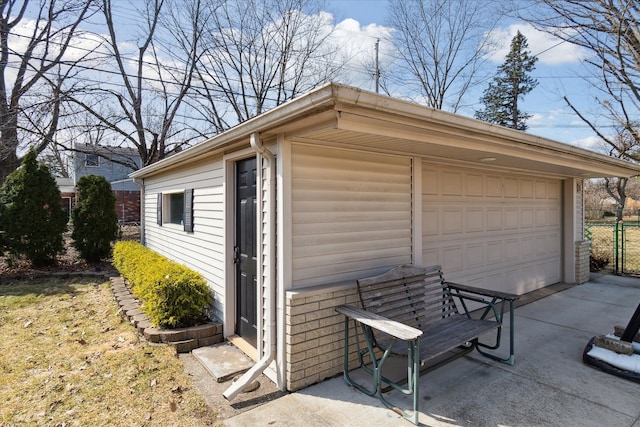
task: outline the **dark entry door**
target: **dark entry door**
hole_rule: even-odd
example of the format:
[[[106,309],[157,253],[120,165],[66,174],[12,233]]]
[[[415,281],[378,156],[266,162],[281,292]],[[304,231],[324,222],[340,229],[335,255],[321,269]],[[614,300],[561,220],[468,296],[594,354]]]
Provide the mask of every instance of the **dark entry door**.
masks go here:
[[[256,181],[257,177],[256,168],[256,158],[251,158],[236,162],[236,221],[235,225],[236,235],[235,259],[236,267],[236,333],[255,347],[257,342],[257,276],[256,253],[257,249],[256,220]]]

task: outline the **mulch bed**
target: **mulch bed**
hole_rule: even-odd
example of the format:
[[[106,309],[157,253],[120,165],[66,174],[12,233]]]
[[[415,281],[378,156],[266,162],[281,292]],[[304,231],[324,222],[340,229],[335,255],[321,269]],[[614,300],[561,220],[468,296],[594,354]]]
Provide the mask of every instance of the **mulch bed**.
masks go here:
[[[71,232],[67,231],[64,235],[65,245],[65,251],[56,258],[55,264],[46,267],[34,268],[27,260],[11,258],[7,256],[0,256],[0,279],[16,279],[40,277],[57,274],[88,272],[105,272],[105,276],[115,272],[110,259],[102,261],[98,263],[91,264],[81,259],[72,244]],[[126,226],[122,228],[122,240],[139,240],[139,227],[135,226]]]

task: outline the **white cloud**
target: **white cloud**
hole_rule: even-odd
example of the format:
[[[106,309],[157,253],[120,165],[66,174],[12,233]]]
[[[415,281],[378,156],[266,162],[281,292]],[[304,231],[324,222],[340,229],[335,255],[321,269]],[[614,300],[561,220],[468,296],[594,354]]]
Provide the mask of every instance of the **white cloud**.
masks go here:
[[[531,115],[531,116],[527,121],[527,125],[530,127],[546,124],[549,120],[549,118],[543,114],[537,113],[535,113]]]
[[[345,62],[344,71],[338,80],[344,83],[370,90],[374,90],[375,46],[379,40],[378,51],[379,66],[383,70],[391,67],[393,50],[392,37],[395,28],[374,24],[370,24],[362,27],[359,21],[348,17],[336,24],[331,35],[332,45],[337,47],[340,60]]]
[[[588,149],[593,151],[602,152],[604,148],[602,141],[599,137],[595,136],[588,136],[588,137],[577,139],[570,141],[570,145],[576,146],[582,148]]]
[[[511,41],[519,31],[526,37],[531,53],[539,58],[539,64],[556,65],[579,62],[589,55],[588,51],[580,47],[564,41],[545,32],[540,31],[528,24],[513,24],[505,28],[498,28],[490,32],[488,36],[497,44],[498,49],[489,55],[489,60],[498,63],[502,63],[509,52]]]

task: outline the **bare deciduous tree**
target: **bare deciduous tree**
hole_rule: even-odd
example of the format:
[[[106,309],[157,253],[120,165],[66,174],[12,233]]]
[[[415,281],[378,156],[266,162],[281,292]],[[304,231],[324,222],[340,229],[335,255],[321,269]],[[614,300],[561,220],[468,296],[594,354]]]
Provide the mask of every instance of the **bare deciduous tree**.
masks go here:
[[[29,0],[0,0],[0,183],[21,164],[21,152],[25,152],[27,147],[33,147],[37,153],[42,152],[52,140],[59,122],[61,95],[65,81],[74,73],[74,68],[83,58],[66,59],[67,52],[73,48],[72,44],[80,31],[78,26],[94,13],[94,0],[48,0],[38,2],[34,15],[26,16],[30,5]]]
[[[525,17],[539,29],[550,33],[568,42],[586,49],[593,55],[584,60],[592,69],[596,78],[594,87],[602,93],[597,102],[615,128],[623,130],[626,136],[632,138],[635,150],[626,150],[620,153],[623,157],[638,160],[636,152],[640,147],[640,131],[638,115],[640,107],[640,5],[636,2],[624,0],[593,0],[588,2],[577,0],[538,0],[538,10],[543,13],[536,18]],[[619,145],[616,136],[610,138],[594,120],[587,117],[586,112],[580,112],[570,99],[564,97],[567,104],[598,136],[616,151]]]
[[[244,121],[331,80],[340,69],[341,65],[336,59],[337,46],[331,46],[332,16],[322,11],[321,1],[297,0],[221,0],[213,3],[204,2],[202,6],[209,10],[205,13],[209,18],[205,23],[204,45],[206,49],[197,67],[198,80],[196,84],[202,117],[218,132]]]
[[[640,180],[636,177],[632,178],[615,178],[597,179],[585,180],[583,192],[585,211],[585,217],[589,220],[594,221],[599,220],[607,215],[615,215],[617,221],[621,220],[625,216],[637,215],[638,211],[638,199],[640,195]]]
[[[535,16],[521,16],[541,30],[588,50],[591,54],[585,61],[593,71],[595,83],[589,83],[602,94],[596,99],[601,114],[617,131],[612,135],[605,131],[595,118],[590,118],[586,111],[580,111],[569,98],[564,97],[567,104],[580,118],[608,146],[610,155],[640,162],[640,6],[636,1],[620,0],[538,0],[535,9]],[[626,199],[625,189],[628,180],[621,178],[607,180],[607,192],[619,202],[618,219],[621,219]]]
[[[402,86],[415,88],[421,95],[421,99],[416,99],[433,108],[449,110],[455,112],[460,108],[463,97],[476,80],[478,71],[491,47],[490,41],[486,36],[498,21],[497,8],[493,8],[486,1],[476,0],[390,0],[390,22],[397,30],[395,41],[400,62],[399,68],[406,68],[406,73],[399,72],[397,77]]]
[[[613,137],[607,136],[601,138],[608,148],[610,156],[636,161],[640,159],[638,152],[638,145],[635,139],[626,128],[618,130],[617,134]],[[629,190],[633,189],[628,187],[629,183],[634,182],[630,179],[621,177],[614,177],[610,178],[605,178],[603,182],[603,187],[607,194],[617,202],[616,217],[618,221],[623,219],[623,215],[629,195]]]
[[[607,208],[605,204],[606,200],[606,193],[604,190],[602,180],[597,179],[584,180],[583,191],[583,199],[585,214],[585,218],[589,221],[594,221],[599,220],[604,217],[605,212]]]
[[[104,42],[110,52],[103,57],[102,66],[113,65],[110,82],[106,85],[98,81],[92,87],[88,86],[68,97],[78,106],[92,116],[99,129],[108,133],[116,145],[136,147],[144,167],[174,152],[179,151],[194,137],[188,118],[181,114],[185,98],[190,91],[200,42],[200,28],[204,25],[199,14],[200,7],[194,8],[195,14],[189,16],[194,32],[185,33],[180,31],[182,24],[176,25],[174,18],[182,17],[182,3],[169,0],[147,0],[143,3],[132,3],[138,6],[138,19],[144,19],[144,25],[140,26],[134,40],[120,40],[117,24],[117,5],[110,0],[101,0],[101,8],[104,16],[107,32]],[[179,43],[185,49],[179,59],[174,56],[175,46]],[[135,45],[135,51],[126,51],[126,45]],[[193,2],[199,4],[199,0]]]

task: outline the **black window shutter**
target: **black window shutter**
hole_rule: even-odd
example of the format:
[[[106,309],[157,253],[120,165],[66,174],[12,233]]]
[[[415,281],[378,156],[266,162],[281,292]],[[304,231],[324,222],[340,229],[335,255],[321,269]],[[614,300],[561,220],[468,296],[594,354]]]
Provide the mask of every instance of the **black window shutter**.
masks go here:
[[[158,193],[157,196],[157,224],[160,226],[162,226],[162,193]]]
[[[184,194],[184,210],[183,221],[184,231],[189,232],[193,232],[194,225],[193,216],[193,189],[185,189]]]

